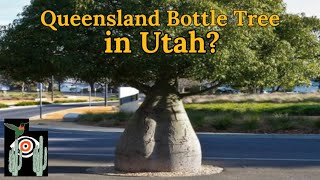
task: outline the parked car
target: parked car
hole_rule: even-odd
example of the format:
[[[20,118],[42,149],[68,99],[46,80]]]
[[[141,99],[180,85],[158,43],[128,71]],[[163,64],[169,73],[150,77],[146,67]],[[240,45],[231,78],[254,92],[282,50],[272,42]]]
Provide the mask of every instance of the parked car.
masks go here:
[[[74,92],[77,93],[88,91],[89,88],[90,90],[90,86],[85,84],[77,84],[67,83],[63,83],[63,85],[62,83],[60,87],[61,91],[61,92],[70,93]]]
[[[6,85],[2,84],[0,84],[0,91],[9,91],[10,89],[10,87]]]
[[[230,87],[226,86],[222,86],[224,87],[218,87],[216,91],[216,93],[221,94],[234,94],[239,93],[239,91]]]

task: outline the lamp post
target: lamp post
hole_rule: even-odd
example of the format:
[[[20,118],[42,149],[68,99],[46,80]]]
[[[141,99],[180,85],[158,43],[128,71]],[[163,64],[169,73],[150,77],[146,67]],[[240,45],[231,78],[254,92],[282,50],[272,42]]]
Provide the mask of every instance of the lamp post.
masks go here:
[[[39,94],[40,98],[39,96],[40,106],[40,119],[42,119],[42,92],[43,86],[42,88],[43,84],[41,83],[39,84],[40,88],[39,86],[39,92],[40,96]]]
[[[105,89],[104,97],[105,101],[104,102],[105,108],[108,104],[108,83],[105,83],[104,91]]]
[[[91,95],[92,97],[91,89],[91,85],[88,89],[89,93],[89,106],[91,109]]]
[[[52,74],[51,81],[51,100],[53,103],[54,99],[54,77]]]

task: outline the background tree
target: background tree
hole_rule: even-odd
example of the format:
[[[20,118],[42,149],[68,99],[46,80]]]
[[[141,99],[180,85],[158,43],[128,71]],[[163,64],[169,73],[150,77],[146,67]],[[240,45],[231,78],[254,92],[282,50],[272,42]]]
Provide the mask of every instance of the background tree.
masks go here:
[[[220,70],[225,74],[229,85],[237,87],[247,87],[251,93],[256,93],[268,87],[270,88],[274,87],[291,88],[297,85],[309,84],[311,79],[315,77],[319,72],[319,57],[314,56],[319,52],[319,40],[316,36],[316,30],[319,26],[319,19],[312,17],[312,18],[295,15],[289,15],[284,13],[284,4],[280,1],[267,1],[262,2],[254,1],[245,2],[241,1],[236,2],[224,2],[227,8],[241,9],[245,9],[252,13],[259,13],[263,12],[268,15],[275,14],[279,14],[281,19],[280,26],[276,27],[243,27],[235,34],[233,26],[228,26],[224,32],[225,33],[223,40],[228,40],[232,41],[227,43],[222,42],[224,47],[231,45],[225,53],[228,57],[218,61],[223,66],[219,66]],[[267,10],[268,7],[274,9],[271,11]],[[268,4],[268,6],[264,6],[263,4]],[[276,3],[270,4],[272,2],[278,2]]]
[[[30,6],[26,6],[23,11],[19,16],[20,18],[14,21],[10,26],[1,42],[1,55],[6,58],[1,58],[0,65],[1,69],[12,78],[17,81],[28,82],[26,81],[41,82],[45,82],[50,81],[52,75],[59,77],[65,77],[73,72],[73,66],[72,62],[66,53],[62,53],[64,49],[61,43],[66,37],[64,32],[52,34],[52,31],[39,23],[41,12],[47,8],[57,11],[55,12],[68,13],[73,12],[74,4],[72,1],[59,1],[59,3],[44,1],[32,0]]]
[[[185,93],[187,89],[190,93],[190,89],[191,91],[194,90],[196,87],[198,91],[201,88],[202,84],[200,82],[192,80],[186,79],[178,79],[178,91],[181,93]]]

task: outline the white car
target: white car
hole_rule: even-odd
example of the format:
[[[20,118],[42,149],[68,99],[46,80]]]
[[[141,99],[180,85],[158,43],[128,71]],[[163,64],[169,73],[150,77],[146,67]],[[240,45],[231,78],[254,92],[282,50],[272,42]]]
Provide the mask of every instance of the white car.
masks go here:
[[[0,84],[0,91],[9,91],[10,89],[10,87],[6,85],[2,84]]]
[[[77,84],[67,83],[63,83],[63,85],[62,83],[60,87],[61,91],[61,92],[70,93],[74,92],[79,93],[85,90],[85,89],[89,89],[90,87],[90,86],[83,84]]]
[[[218,87],[216,91],[216,92],[223,93],[233,94],[234,93],[239,93],[239,91],[232,88],[230,87],[224,86],[222,87]]]

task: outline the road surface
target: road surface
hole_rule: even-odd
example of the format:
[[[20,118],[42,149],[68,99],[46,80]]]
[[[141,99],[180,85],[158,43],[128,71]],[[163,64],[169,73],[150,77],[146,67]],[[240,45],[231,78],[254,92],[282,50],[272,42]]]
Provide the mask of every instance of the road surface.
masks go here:
[[[274,180],[281,179],[308,179],[315,180],[319,178],[320,174],[320,135],[261,135],[239,134],[221,134],[199,133],[198,136],[202,146],[203,158],[204,164],[213,164],[225,168],[224,172],[213,177],[203,177],[199,179],[210,179],[214,178],[219,180],[230,179],[248,180],[249,179],[270,179]],[[35,125],[31,124],[31,130],[49,130],[49,172],[52,179],[58,178],[70,179],[70,177],[86,179],[93,177],[93,179],[104,179],[104,176],[92,175],[88,174],[86,170],[91,167],[103,166],[113,162],[115,146],[123,130],[112,128],[102,128],[76,125],[72,123],[62,122],[50,122],[39,125]],[[0,126],[0,146],[3,147],[3,132],[4,126]],[[3,172],[3,160],[0,167],[0,173]],[[118,179],[118,177],[107,177],[107,179]],[[0,154],[0,158],[3,159],[3,149]],[[31,115],[35,109],[30,109]],[[193,179],[191,178],[181,178],[184,179]]]

